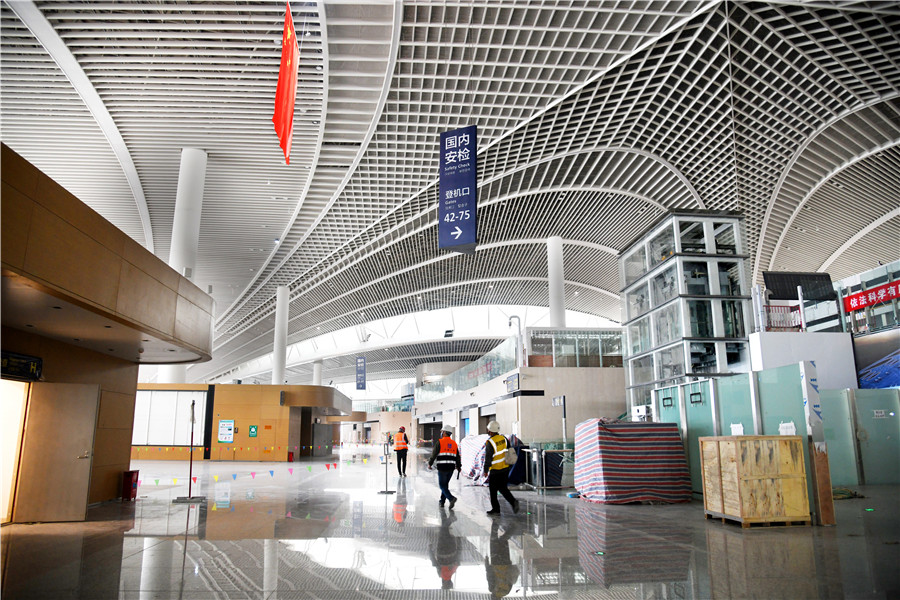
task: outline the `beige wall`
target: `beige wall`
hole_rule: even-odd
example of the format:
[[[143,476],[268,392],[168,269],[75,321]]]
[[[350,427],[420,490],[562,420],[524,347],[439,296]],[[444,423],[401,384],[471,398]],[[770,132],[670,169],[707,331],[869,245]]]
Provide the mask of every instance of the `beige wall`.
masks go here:
[[[381,432],[388,432],[393,435],[398,431],[400,426],[405,427],[406,432],[412,446],[415,446],[417,442],[417,433],[412,426],[412,412],[401,412],[378,412]]]
[[[496,404],[496,418],[504,434],[516,433],[525,443],[562,440],[562,408],[551,406],[552,398],[565,394],[567,413],[567,437],[570,442],[574,439],[574,428],[580,422],[589,418],[616,417],[626,411],[625,379],[624,368],[523,367],[519,370],[521,390],[540,391],[540,395],[512,395],[506,391],[505,379],[516,371],[511,372],[470,390],[433,402],[416,406],[417,414],[442,413],[443,422],[457,427],[462,407],[476,403],[483,406],[492,402]]]
[[[544,396],[523,396],[518,398],[519,426],[519,437],[524,441],[553,441],[562,439],[562,407],[552,407],[552,398],[566,395],[567,440],[573,442],[575,425],[590,418],[610,417],[614,418],[626,412],[625,376],[623,368],[579,368],[557,367],[551,368],[522,369],[527,373],[526,381],[529,389],[543,389]]]
[[[121,473],[130,468],[131,441],[138,371],[138,365],[78,347],[4,327],[2,331],[3,349],[27,355],[40,357],[43,361],[43,380],[52,383],[73,383],[100,384],[101,395],[94,441],[91,481],[88,502],[94,503],[116,498],[120,495]]]

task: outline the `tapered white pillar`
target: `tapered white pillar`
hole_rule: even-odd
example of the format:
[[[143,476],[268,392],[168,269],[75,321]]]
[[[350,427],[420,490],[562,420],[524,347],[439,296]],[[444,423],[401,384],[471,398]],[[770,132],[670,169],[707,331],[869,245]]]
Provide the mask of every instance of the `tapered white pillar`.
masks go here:
[[[565,308],[564,285],[563,254],[563,239],[557,235],[547,239],[548,282],[549,292],[550,326],[554,328],[565,327]]]
[[[169,260],[169,266],[186,278],[193,281],[198,247],[205,179],[207,164],[207,152],[197,148],[182,148],[178,183],[176,195]],[[158,368],[157,383],[186,383],[186,365],[163,365]]]
[[[312,384],[322,386],[322,360],[317,360],[313,362],[313,379]]]
[[[289,288],[286,286],[278,286],[276,293],[276,309],[273,354],[272,385],[280,385],[284,384],[284,378],[286,361],[289,303]]]

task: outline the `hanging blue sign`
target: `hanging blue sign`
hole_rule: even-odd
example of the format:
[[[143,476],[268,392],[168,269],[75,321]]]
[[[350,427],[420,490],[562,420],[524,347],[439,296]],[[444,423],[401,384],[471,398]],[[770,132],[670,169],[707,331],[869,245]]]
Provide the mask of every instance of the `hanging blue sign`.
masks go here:
[[[477,137],[476,126],[473,125],[440,134],[439,220],[438,224],[439,248],[470,254],[475,253],[477,232],[476,208],[477,204]]]
[[[366,360],[365,356],[356,356],[356,390],[366,390]]]

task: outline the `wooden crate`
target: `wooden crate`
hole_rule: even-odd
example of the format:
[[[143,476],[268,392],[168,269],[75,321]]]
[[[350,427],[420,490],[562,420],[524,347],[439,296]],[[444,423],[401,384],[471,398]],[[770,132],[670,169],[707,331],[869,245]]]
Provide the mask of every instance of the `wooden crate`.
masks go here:
[[[777,523],[790,524],[800,522],[810,523],[810,516],[805,467],[802,446],[803,442],[801,436],[724,436],[699,438],[703,480],[704,506],[707,515],[738,521],[746,528],[755,523]]]

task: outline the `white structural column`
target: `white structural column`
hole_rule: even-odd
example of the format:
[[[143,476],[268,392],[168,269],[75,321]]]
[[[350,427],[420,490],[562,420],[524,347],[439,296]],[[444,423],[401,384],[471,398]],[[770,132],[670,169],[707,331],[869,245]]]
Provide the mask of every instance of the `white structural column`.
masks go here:
[[[169,255],[169,266],[189,280],[194,281],[194,272],[198,248],[207,161],[207,153],[203,150],[195,148],[183,148],[182,150],[172,230],[172,238]],[[186,383],[186,365],[164,365],[159,368],[157,383]]]
[[[564,285],[563,254],[563,239],[557,235],[547,239],[548,280],[549,292],[550,326],[556,328],[565,327],[565,308]]]
[[[172,240],[169,258],[169,266],[191,281],[195,280],[193,276],[199,242],[199,235],[201,219],[201,213],[207,163],[207,152],[196,148],[183,148],[182,152],[173,223]]]
[[[317,360],[313,362],[313,378],[312,385],[322,385],[322,364],[323,364],[321,360]]]
[[[289,306],[289,288],[286,286],[278,286],[276,293],[276,307],[272,370],[272,379],[271,383],[274,385],[282,385],[284,381],[287,347],[287,341]]]
[[[264,539],[264,559],[263,572],[264,570],[263,593],[269,593],[266,600],[276,600],[277,596],[278,584],[279,559],[278,554],[279,541],[275,539]]]

